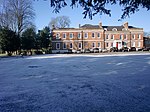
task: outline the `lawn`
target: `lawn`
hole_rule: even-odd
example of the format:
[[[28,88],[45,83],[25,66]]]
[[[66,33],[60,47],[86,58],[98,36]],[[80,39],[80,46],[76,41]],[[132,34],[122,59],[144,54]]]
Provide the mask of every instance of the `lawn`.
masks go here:
[[[88,54],[80,55],[76,54],[76,55],[69,54],[59,55],[52,55],[28,56],[23,58],[19,57],[6,58],[0,59],[0,112],[150,112],[150,54],[129,54],[125,54],[103,55],[86,55]]]

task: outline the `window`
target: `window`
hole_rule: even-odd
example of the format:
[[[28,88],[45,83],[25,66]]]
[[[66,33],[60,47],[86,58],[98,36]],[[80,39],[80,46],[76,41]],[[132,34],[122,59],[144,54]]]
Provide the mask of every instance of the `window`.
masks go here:
[[[109,47],[109,43],[106,43],[106,47]]]
[[[128,35],[124,34],[124,40],[127,40],[127,36]]]
[[[113,43],[111,43],[111,47],[113,47]]]
[[[70,33],[70,39],[74,38],[73,37],[73,33]]]
[[[81,33],[78,33],[78,39],[82,38],[81,37]]]
[[[132,39],[135,39],[135,34],[133,34],[132,37]]]
[[[132,42],[132,47],[135,47],[135,42]]]
[[[56,49],[60,49],[60,43],[56,43]]]
[[[99,41],[98,43],[98,47],[101,47],[101,45]]]
[[[100,33],[97,33],[97,37],[100,38]]]
[[[117,31],[117,28],[113,28],[112,31]]]
[[[93,47],[95,47],[95,43],[93,41],[92,46]]]
[[[63,43],[63,49],[66,49],[66,43]]]
[[[138,47],[140,47],[141,46],[141,42],[138,42]]]
[[[139,33],[138,38],[139,39],[141,39],[141,35]]]
[[[123,35],[121,33],[120,38],[121,41],[123,39]]]
[[[88,33],[85,33],[84,36],[84,38],[88,38]]]
[[[106,35],[106,39],[108,40],[109,39],[109,35],[107,33]]]
[[[59,39],[60,38],[60,34],[58,32],[56,35],[56,39]]]
[[[71,50],[73,47],[71,42],[70,45]]]
[[[114,39],[114,35],[111,35],[111,39],[113,40]]]
[[[92,38],[94,38],[95,37],[95,33],[92,33]]]
[[[78,43],[80,44],[78,46],[80,50],[82,47],[82,43]]]
[[[63,38],[66,38],[66,33],[63,33]]]

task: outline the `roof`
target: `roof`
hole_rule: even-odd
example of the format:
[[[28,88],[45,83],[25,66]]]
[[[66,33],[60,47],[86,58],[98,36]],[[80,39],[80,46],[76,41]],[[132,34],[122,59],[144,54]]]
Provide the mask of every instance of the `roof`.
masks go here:
[[[72,30],[81,28],[82,29],[100,29],[99,25],[96,25],[86,24],[78,28],[60,28],[56,30]],[[105,29],[106,27],[107,31],[111,31],[114,29],[112,28],[116,28],[117,30],[118,31],[122,31],[122,29],[126,28],[122,25],[120,26],[102,26],[103,29]],[[141,28],[134,27],[132,26],[128,26],[129,29],[143,29]]]

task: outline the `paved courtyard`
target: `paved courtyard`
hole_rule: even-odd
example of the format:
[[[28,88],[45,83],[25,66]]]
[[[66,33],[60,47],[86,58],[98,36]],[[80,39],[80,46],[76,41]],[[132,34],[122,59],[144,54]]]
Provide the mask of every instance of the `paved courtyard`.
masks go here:
[[[150,54],[141,54],[124,55],[120,54],[111,56],[107,55],[66,55],[45,55],[28,57],[20,58],[22,57],[8,58],[0,58],[0,112],[150,112]]]

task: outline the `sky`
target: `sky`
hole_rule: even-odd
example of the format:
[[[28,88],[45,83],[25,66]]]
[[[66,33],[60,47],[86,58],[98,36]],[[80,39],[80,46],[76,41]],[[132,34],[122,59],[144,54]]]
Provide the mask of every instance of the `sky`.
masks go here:
[[[47,27],[49,23],[51,19],[51,18],[59,16],[67,16],[70,18],[71,22],[70,27],[74,27],[77,28],[81,23],[81,25],[88,24],[98,25],[101,21],[103,25],[114,26],[121,25],[125,22],[128,22],[130,26],[136,26],[134,27],[144,28],[145,33],[146,32],[150,32],[150,20],[149,22],[150,15],[150,11],[148,11],[145,9],[141,8],[140,11],[139,11],[134,14],[130,15],[131,16],[127,18],[120,21],[117,20],[120,19],[122,12],[122,7],[121,7],[118,5],[107,6],[110,10],[111,8],[111,17],[110,17],[107,15],[100,15],[98,14],[94,16],[92,20],[91,21],[88,17],[88,15],[86,19],[83,19],[84,15],[82,14],[83,10],[81,7],[77,8],[72,8],[68,6],[60,10],[60,13],[57,13],[57,14],[53,12],[53,8],[50,7],[50,5],[49,0],[45,1],[45,0],[36,0],[33,2],[33,6],[36,14],[35,20],[35,24],[38,30],[43,29],[46,25]]]

